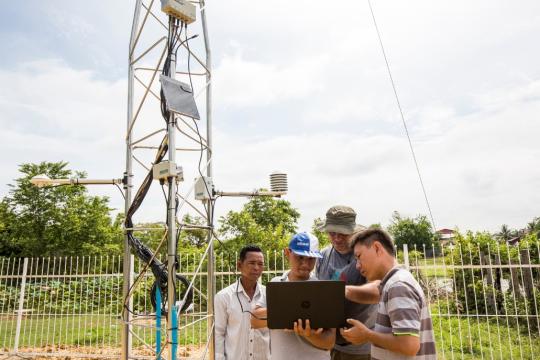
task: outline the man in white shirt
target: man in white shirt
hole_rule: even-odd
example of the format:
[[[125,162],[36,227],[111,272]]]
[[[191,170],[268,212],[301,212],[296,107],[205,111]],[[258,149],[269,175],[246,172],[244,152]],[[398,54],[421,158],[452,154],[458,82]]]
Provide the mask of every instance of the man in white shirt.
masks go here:
[[[241,276],[237,281],[217,293],[214,301],[215,327],[215,360],[266,360],[270,359],[269,340],[269,329],[253,329],[250,323],[251,311],[266,304],[266,296],[265,287],[259,284],[258,280],[264,269],[264,258],[261,248],[255,245],[248,245],[240,250],[240,260],[236,263]]]

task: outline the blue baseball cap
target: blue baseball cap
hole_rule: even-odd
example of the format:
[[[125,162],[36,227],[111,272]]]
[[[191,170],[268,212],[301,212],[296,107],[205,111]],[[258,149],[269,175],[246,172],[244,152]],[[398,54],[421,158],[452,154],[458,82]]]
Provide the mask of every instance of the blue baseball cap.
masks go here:
[[[315,258],[321,258],[323,257],[319,250],[319,242],[316,236],[310,233],[305,232],[301,232],[294,235],[291,239],[289,243],[289,249],[297,255]]]

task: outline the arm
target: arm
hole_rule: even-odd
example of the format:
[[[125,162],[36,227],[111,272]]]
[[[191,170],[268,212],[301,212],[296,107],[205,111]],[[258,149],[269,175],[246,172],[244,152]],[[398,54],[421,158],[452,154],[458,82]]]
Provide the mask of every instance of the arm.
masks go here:
[[[214,309],[215,307],[214,316],[215,338],[215,354],[216,360],[222,360],[226,359],[225,354],[225,339],[227,323],[227,319],[228,315],[226,302],[222,294],[217,294],[214,301]]]
[[[345,298],[353,302],[365,304],[375,304],[379,302],[380,298],[379,287],[380,281],[376,280],[359,286],[355,285],[347,285],[345,291]]]
[[[378,346],[397,353],[409,356],[413,356],[417,354],[420,348],[420,341],[419,337],[412,335],[399,335],[378,333],[369,329],[363,324],[357,320],[353,319],[349,319],[346,321],[354,327],[346,330],[342,328],[340,331],[343,337],[350,342],[354,344],[359,344],[369,342]]]
[[[302,325],[302,320],[300,319],[294,323],[294,332],[299,335],[302,336],[314,346],[321,349],[325,350],[329,350],[333,348],[335,342],[336,336],[336,329],[324,329],[320,328],[316,330],[311,329],[309,319],[305,320],[305,329]]]
[[[266,328],[267,326],[267,308],[263,307],[258,307],[252,311],[251,320],[251,326],[253,329]],[[255,315],[256,317],[252,316]]]

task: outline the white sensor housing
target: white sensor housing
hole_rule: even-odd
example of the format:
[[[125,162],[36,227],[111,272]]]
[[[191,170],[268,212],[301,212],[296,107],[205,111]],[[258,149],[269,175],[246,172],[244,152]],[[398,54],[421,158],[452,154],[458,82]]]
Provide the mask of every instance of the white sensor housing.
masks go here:
[[[174,163],[167,160],[154,165],[153,166],[153,178],[156,180],[165,180],[171,177],[178,178],[178,181],[183,181],[183,171],[182,167],[178,166]]]
[[[187,24],[193,23],[196,19],[196,7],[191,3],[187,0],[161,0],[161,10],[167,14],[181,20]]]
[[[286,192],[288,191],[288,187],[287,174],[283,173],[284,172],[274,171],[270,176],[270,183],[271,191],[276,192]]]
[[[206,177],[202,176],[204,177],[199,177],[195,179],[195,184],[194,188],[195,194],[195,199],[198,200],[210,200],[212,199],[213,191],[213,183],[211,178],[210,177]]]

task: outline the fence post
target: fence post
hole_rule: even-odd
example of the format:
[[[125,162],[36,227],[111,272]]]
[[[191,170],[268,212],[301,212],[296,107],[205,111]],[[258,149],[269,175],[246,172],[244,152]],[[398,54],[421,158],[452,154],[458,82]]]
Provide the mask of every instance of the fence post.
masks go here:
[[[409,257],[408,246],[407,244],[403,244],[403,249],[404,265],[407,270],[411,269],[410,268]]]
[[[528,249],[522,249],[520,253],[522,269],[523,273],[523,282],[526,298],[532,299],[534,295],[534,289],[532,271],[530,264],[530,257]]]
[[[22,318],[24,307],[24,303],[25,289],[27,272],[28,264],[28,258],[24,258],[23,265],[23,269],[21,285],[19,299],[18,313],[17,317],[15,337],[14,343],[14,347],[13,351],[16,353],[18,350]]]
[[[488,309],[495,309],[496,304],[496,300],[492,288],[494,287],[494,283],[492,273],[492,269],[488,260],[483,252],[480,252],[480,262],[482,266],[486,266],[487,270],[485,276],[486,283],[488,288],[488,292],[486,295],[486,300],[488,307],[486,310],[486,314],[488,313]]]
[[[516,265],[514,261],[514,264],[510,255],[509,253],[508,261],[509,267],[510,265],[511,281],[511,287],[510,287],[515,296],[519,297],[521,296],[520,291],[520,286],[518,274],[519,269],[512,266],[512,265]]]

